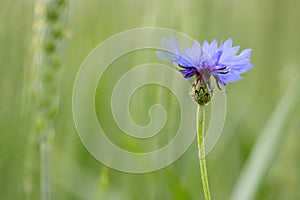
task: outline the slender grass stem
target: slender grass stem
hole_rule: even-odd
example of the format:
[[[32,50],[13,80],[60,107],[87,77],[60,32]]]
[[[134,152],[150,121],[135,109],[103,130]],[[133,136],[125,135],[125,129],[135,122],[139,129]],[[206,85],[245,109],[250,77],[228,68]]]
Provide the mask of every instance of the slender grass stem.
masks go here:
[[[51,149],[52,149],[51,145],[47,144],[47,141],[43,141],[45,142],[41,142],[40,148],[41,166],[41,196],[43,200],[47,200],[51,199]]]
[[[198,108],[197,117],[198,125],[197,130],[198,148],[199,160],[201,173],[201,177],[205,200],[209,200],[211,199],[210,196],[208,180],[207,172],[206,168],[205,151],[204,139],[205,123],[205,111],[203,106],[199,105]]]
[[[59,93],[60,69],[62,68],[61,59],[63,54],[62,47],[62,42],[66,35],[66,29],[67,11],[68,0],[35,0],[34,38],[33,42],[34,46],[33,59],[34,72],[33,75],[34,79],[33,83],[33,93],[35,105],[34,105],[37,120],[37,134],[40,138],[40,178],[41,200],[51,200],[51,153],[53,149],[53,144],[55,133],[55,124],[56,114],[59,107]]]

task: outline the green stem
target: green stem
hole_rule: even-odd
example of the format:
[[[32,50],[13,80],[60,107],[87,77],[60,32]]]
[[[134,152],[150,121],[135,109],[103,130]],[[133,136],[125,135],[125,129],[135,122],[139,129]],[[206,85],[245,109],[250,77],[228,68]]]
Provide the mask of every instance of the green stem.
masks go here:
[[[40,137],[40,161],[41,169],[40,178],[41,200],[51,200],[51,153],[53,150],[53,144],[55,133],[55,124],[56,114],[59,107],[59,93],[58,91],[60,78],[61,58],[63,54],[61,44],[66,35],[66,30],[67,10],[68,0],[35,0],[35,12],[34,31],[35,33],[33,42],[34,46],[33,64],[34,68],[33,95],[35,98],[36,105],[34,105],[36,109],[37,123],[37,130],[36,130]]]
[[[53,149],[45,137],[42,142],[41,140],[40,150],[41,162],[41,199],[44,200],[50,200],[51,198],[51,149]]]
[[[198,152],[201,174],[201,176],[205,200],[209,200],[211,199],[210,196],[208,180],[207,172],[206,168],[205,153],[204,137],[205,125],[205,111],[203,106],[199,105],[198,108],[197,116],[198,124],[197,132],[198,144]]]

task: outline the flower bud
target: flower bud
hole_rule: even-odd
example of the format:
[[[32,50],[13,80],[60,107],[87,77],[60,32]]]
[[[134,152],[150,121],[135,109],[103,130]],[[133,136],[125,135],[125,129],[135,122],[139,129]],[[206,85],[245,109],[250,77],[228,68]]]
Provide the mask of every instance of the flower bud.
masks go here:
[[[209,88],[207,84],[203,81],[199,81],[196,83],[194,82],[192,86],[192,88],[190,94],[194,101],[198,104],[202,106],[206,105],[207,104],[211,101],[212,96],[212,92]]]

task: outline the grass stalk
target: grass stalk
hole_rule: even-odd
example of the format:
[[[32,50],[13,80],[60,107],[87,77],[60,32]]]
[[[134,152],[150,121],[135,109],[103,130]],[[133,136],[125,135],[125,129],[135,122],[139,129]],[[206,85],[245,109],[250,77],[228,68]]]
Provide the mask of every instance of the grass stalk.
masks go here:
[[[37,135],[40,137],[39,144],[40,148],[40,194],[42,200],[47,200],[51,199],[51,158],[55,133],[55,118],[59,105],[59,95],[58,90],[60,78],[61,58],[62,54],[61,47],[62,39],[64,39],[66,31],[65,29],[66,15],[67,0],[35,0],[35,7],[34,33],[33,48],[33,64],[34,68],[32,73],[33,79],[33,87],[34,105],[31,107],[35,108],[36,128]]]

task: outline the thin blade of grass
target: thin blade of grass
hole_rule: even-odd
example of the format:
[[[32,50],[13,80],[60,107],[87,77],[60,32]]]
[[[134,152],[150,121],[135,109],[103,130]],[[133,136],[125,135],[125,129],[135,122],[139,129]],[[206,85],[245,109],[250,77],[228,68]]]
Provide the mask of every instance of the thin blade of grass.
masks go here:
[[[249,156],[248,160],[247,160],[233,189],[230,200],[250,200],[254,198],[261,183],[264,177],[269,170],[279,151],[282,140],[284,136],[284,129],[288,124],[289,117],[293,112],[295,107],[299,101],[300,97],[300,82],[298,76],[297,79],[293,82],[291,86],[286,93],[279,102],[276,107],[269,119],[265,125],[260,137],[258,139],[254,146],[252,151]]]

